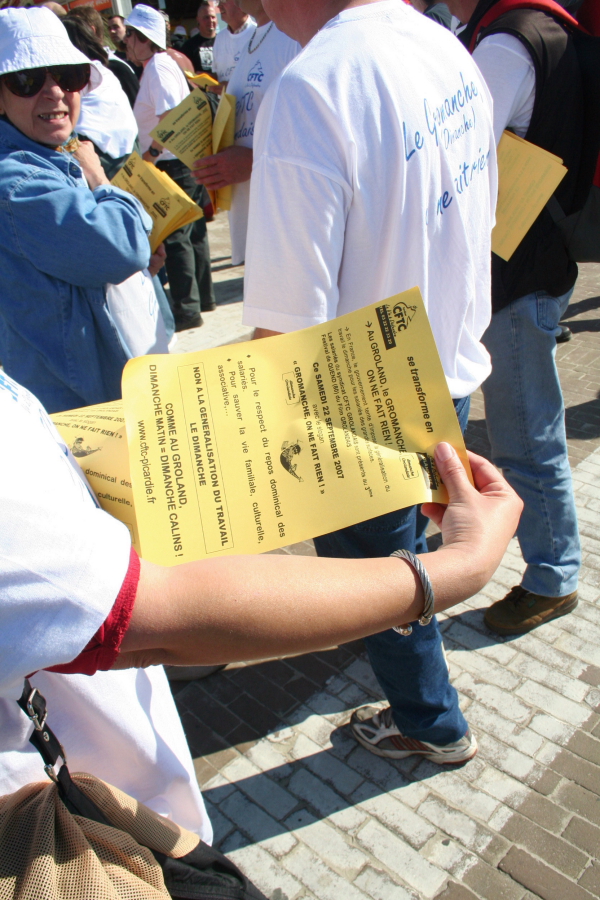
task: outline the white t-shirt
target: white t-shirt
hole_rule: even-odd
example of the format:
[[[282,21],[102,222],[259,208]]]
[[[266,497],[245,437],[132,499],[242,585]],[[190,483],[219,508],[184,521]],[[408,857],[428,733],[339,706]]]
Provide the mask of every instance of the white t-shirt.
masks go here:
[[[100,62],[91,60],[90,64],[98,72],[100,79],[99,85],[93,89],[81,92],[81,109],[76,130],[89,139],[112,158],[117,159],[132,152],[133,146],[138,133],[138,128],[136,120],[127,97],[115,75]]]
[[[227,27],[218,32],[213,47],[213,69],[220,82],[228,82],[239,59],[241,50],[257,27],[254,19],[248,17],[243,25],[237,32],[233,33]]]
[[[534,65],[530,55],[520,40],[511,34],[498,33],[485,38],[475,48],[473,56],[485,80],[493,100],[494,133],[498,143],[504,130],[509,127],[520,137],[524,137],[529,127],[534,106],[536,81]]]
[[[212,833],[195,777],[191,757],[163,668],[100,672],[91,677],[38,671],[46,667],[67,663],[77,657],[107,617],[120,590],[129,565],[130,539],[127,527],[98,508],[83,474],[36,398],[0,372],[0,418],[10,429],[10,439],[0,442],[0,656],[0,795],[11,793],[27,783],[46,780],[41,757],[28,741],[33,727],[17,705],[26,675],[35,672],[30,681],[48,700],[48,722],[65,748],[71,771],[87,771],[112,784],[210,841]]]
[[[348,9],[327,23],[270,88],[260,110],[255,139],[246,260],[244,323],[284,333],[323,322],[418,285],[426,304],[451,394],[455,399],[470,394],[490,373],[489,355],[479,340],[490,319],[490,239],[497,188],[497,173],[491,102],[485,83],[469,54],[450,32],[397,0],[383,1]]]
[[[266,91],[269,86],[287,65],[301,50],[301,45],[277,29],[274,23],[270,22],[249,34],[240,53],[240,57],[228,85],[227,92],[237,98],[236,108],[235,145],[253,148],[256,117]],[[229,215],[233,266],[244,262],[250,191],[250,180],[233,185],[231,208]]]
[[[140,88],[134,106],[134,113],[138,124],[141,153],[147,152],[153,140],[150,133],[159,121],[159,116],[174,108],[189,95],[189,88],[180,66],[165,52],[157,52],[148,62],[141,77]],[[166,148],[155,161],[165,161],[177,158]]]

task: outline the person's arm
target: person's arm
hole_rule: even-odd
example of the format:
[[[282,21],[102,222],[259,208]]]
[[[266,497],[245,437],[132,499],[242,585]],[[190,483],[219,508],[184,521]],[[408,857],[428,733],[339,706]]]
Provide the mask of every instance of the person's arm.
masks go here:
[[[514,128],[517,134],[523,138],[527,130],[533,110],[536,82],[533,61],[521,41],[512,35],[502,33],[490,35],[482,40],[473,53],[473,57],[482,74],[493,100],[494,129],[495,139],[498,144],[504,130],[509,127]]]
[[[149,151],[150,148],[142,154],[142,158],[147,162],[153,165],[155,165],[159,158],[158,156],[152,156]],[[150,145],[150,147],[160,152],[161,154],[165,147],[155,139],[153,139]],[[159,122],[167,115],[169,111],[167,111],[158,116]]]
[[[140,580],[129,626],[113,668],[139,667],[157,664],[189,665],[222,663],[313,651],[413,621],[421,615],[424,603],[421,585],[409,564],[394,558],[362,559],[333,559],[276,555],[213,558],[168,569],[142,561]],[[444,545],[439,551],[419,557],[429,573],[436,596],[437,613],[475,594],[491,578],[517,525],[522,503],[496,469],[483,458],[470,455],[477,491],[471,486],[456,454],[448,444],[442,444],[436,450],[436,463],[451,498],[448,507],[426,503],[422,511],[442,527]]]
[[[251,148],[239,146],[231,146],[214,155],[208,156],[196,161],[193,166],[192,173],[196,181],[210,190],[218,190],[233,184],[247,181],[251,178],[253,159],[253,152]]]
[[[135,197],[109,184],[94,152],[83,142],[77,155],[83,153],[87,161],[81,164],[86,177],[90,178],[92,190],[69,184],[58,170],[38,169],[33,176],[19,182],[11,197],[8,212],[16,245],[24,258],[30,261],[39,271],[79,287],[95,287],[108,283],[118,284],[147,266],[150,258],[148,235],[153,223]]]

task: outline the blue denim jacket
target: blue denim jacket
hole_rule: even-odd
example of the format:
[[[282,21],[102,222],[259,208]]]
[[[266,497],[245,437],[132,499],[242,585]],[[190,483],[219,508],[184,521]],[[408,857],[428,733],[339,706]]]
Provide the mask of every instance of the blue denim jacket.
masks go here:
[[[152,223],[139,202],[132,196],[112,186],[101,186],[93,192],[88,188],[80,165],[69,153],[61,153],[30,140],[7,121],[0,119],[0,361],[8,374],[37,395],[49,413],[113,400],[121,397],[121,375],[127,357],[107,308],[104,284],[119,283],[148,265],[150,254],[148,236]]]

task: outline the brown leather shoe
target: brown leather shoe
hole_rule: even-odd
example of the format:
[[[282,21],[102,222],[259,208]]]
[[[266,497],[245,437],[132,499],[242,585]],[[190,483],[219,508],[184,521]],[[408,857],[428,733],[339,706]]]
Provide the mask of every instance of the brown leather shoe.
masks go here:
[[[553,619],[570,613],[577,605],[577,591],[561,597],[547,597],[525,590],[521,585],[517,585],[501,600],[496,602],[486,610],[484,617],[485,623],[490,630],[501,635],[523,634]]]

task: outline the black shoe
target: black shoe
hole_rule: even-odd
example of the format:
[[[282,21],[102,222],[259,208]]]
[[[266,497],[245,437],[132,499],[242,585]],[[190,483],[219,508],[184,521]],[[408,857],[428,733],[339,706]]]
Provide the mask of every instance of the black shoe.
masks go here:
[[[199,327],[204,324],[201,315],[187,318],[179,318],[175,317],[175,332],[181,332],[190,329]]]
[[[201,312],[215,311],[217,305],[215,300],[210,301],[201,301]]]
[[[568,342],[572,339],[573,335],[572,331],[565,325],[560,325],[560,332],[556,339],[556,343],[559,344]]]

